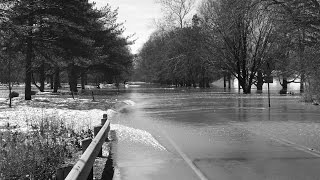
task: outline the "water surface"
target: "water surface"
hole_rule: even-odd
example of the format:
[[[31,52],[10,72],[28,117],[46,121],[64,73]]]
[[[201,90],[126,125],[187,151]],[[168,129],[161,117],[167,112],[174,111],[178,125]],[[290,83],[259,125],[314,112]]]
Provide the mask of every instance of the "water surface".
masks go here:
[[[271,96],[271,108],[268,107],[268,96],[264,94],[243,95],[233,92],[225,92],[221,89],[212,88],[208,90],[173,88],[150,88],[136,87],[130,89],[119,98],[133,101],[134,105],[128,105],[123,112],[118,114],[113,123],[122,125],[134,129],[131,133],[138,133],[142,131],[153,136],[137,137],[132,134],[130,138],[117,142],[115,154],[115,160],[120,170],[121,179],[162,179],[165,173],[167,179],[200,179],[188,163],[188,159],[208,179],[216,179],[213,177],[220,177],[217,179],[300,179],[314,179],[320,175],[314,166],[320,164],[318,153],[320,149],[320,115],[318,107],[302,103],[299,96],[280,96],[274,92]],[[308,166],[308,170],[297,170]],[[186,156],[186,160],[180,152]]]

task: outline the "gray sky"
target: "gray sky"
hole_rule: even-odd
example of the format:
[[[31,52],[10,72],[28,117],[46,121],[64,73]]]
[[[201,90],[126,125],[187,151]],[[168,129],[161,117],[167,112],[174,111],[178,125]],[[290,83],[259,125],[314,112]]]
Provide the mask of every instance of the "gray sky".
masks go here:
[[[97,6],[104,6],[108,4],[114,9],[119,8],[118,13],[118,22],[123,22],[126,29],[124,35],[128,35],[135,34],[134,39],[137,39],[135,44],[131,46],[132,52],[137,54],[138,49],[142,47],[143,43],[146,42],[150,35],[154,30],[153,19],[161,17],[161,12],[159,4],[156,4],[154,0],[93,0]]]

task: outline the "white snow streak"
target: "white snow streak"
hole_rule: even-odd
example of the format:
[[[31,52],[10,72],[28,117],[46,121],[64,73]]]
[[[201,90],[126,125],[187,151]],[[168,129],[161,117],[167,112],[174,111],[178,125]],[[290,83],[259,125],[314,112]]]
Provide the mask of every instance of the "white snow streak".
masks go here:
[[[119,141],[129,141],[137,143],[141,143],[145,145],[151,146],[157,149],[162,150],[166,150],[151,134],[146,131],[125,126],[118,124],[111,124],[111,130],[115,130]]]

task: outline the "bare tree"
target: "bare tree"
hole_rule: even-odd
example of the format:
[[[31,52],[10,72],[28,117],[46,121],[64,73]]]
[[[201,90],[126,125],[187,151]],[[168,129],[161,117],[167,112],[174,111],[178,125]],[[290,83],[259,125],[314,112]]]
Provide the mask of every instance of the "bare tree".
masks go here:
[[[193,9],[195,2],[195,0],[156,0],[156,2],[160,4],[162,6],[162,10],[164,13],[164,19],[166,24],[170,26],[183,28],[186,23],[187,23],[187,19]]]
[[[251,87],[254,82],[257,73],[266,61],[268,52],[272,44],[273,22],[272,12],[265,8],[264,4],[256,0],[245,0],[241,1],[233,0],[219,0],[215,1],[209,0],[202,7],[202,14],[200,14],[204,21],[204,25],[208,28],[211,33],[209,42],[210,46],[214,47],[216,55],[220,57],[219,64],[223,70],[227,71],[234,75],[238,80],[240,85],[242,88],[244,93],[251,93]]]

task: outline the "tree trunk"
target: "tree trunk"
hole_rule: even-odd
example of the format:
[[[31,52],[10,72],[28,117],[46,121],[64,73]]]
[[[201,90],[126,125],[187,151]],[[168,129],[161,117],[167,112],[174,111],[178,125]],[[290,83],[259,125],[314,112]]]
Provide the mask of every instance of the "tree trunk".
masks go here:
[[[9,73],[8,71],[9,80],[8,78],[9,90],[9,106],[11,109],[12,105],[12,94],[11,96],[12,90],[11,75],[11,57],[9,57],[9,65],[8,69]]]
[[[305,31],[306,30],[302,29],[302,35],[299,37],[301,37],[299,43],[299,52],[300,62],[300,66],[302,70],[301,72],[300,85],[300,93],[303,93],[304,91],[305,72],[305,62],[304,64],[305,57],[304,59],[305,55]]]
[[[230,91],[231,87],[231,74],[228,74],[228,88]]]
[[[306,74],[302,73],[300,81],[300,93],[304,93],[304,85],[305,79],[305,75]]]
[[[205,78],[205,88],[210,88],[210,85],[209,78]]]
[[[25,70],[26,74],[25,75],[25,100],[31,100],[31,96],[32,94],[31,90],[32,74],[32,53],[33,49],[32,40],[32,33],[31,31],[28,35],[27,40],[26,58]]]
[[[86,73],[82,73],[81,76],[81,87],[84,91],[86,83],[87,79],[87,74]]]
[[[44,92],[45,86],[45,78],[46,80],[45,75],[45,63],[43,60],[42,63],[40,67],[40,89],[39,87],[40,92]]]
[[[224,89],[226,89],[226,75],[224,75],[223,78],[224,85]]]
[[[74,64],[69,64],[68,71],[69,69],[68,75],[70,90],[72,92],[78,92],[77,87],[77,78],[78,80],[77,76],[76,69]]]
[[[50,80],[50,89],[53,89],[54,87],[54,76],[52,73],[49,78]]]
[[[240,85],[239,87],[239,92],[240,90],[240,86],[241,86],[243,90],[243,93],[246,94],[250,94],[251,92],[251,84],[246,82],[246,80],[242,78],[240,79],[238,79]]]
[[[284,77],[283,79],[283,83],[281,84],[282,86],[282,91],[281,89],[280,94],[287,94],[287,89],[288,83],[287,78]]]
[[[193,88],[196,88],[197,86],[195,81],[193,80],[192,79],[192,84]]]
[[[206,77],[205,79],[204,74],[202,74],[202,76],[199,82],[199,87],[202,88],[206,88]]]
[[[26,50],[25,69],[25,100],[30,100],[32,99],[31,95],[32,95],[31,87],[32,79],[32,67],[33,49],[33,37],[32,39],[33,33],[31,28],[28,32],[26,40]],[[28,26],[30,27],[34,26],[33,25],[34,20],[32,15],[29,15],[28,20]],[[32,2],[31,5],[33,4]]]
[[[243,93],[246,94],[251,94],[251,86],[247,85],[249,86],[247,86],[244,88],[243,89]]]
[[[186,87],[191,87],[192,85],[191,81],[189,79],[186,83]]]
[[[54,81],[54,85],[53,92],[56,93],[58,92],[58,88],[60,87],[60,71],[59,67],[55,67]]]
[[[257,74],[257,93],[262,93],[264,81],[263,80],[263,75],[260,69]]]

